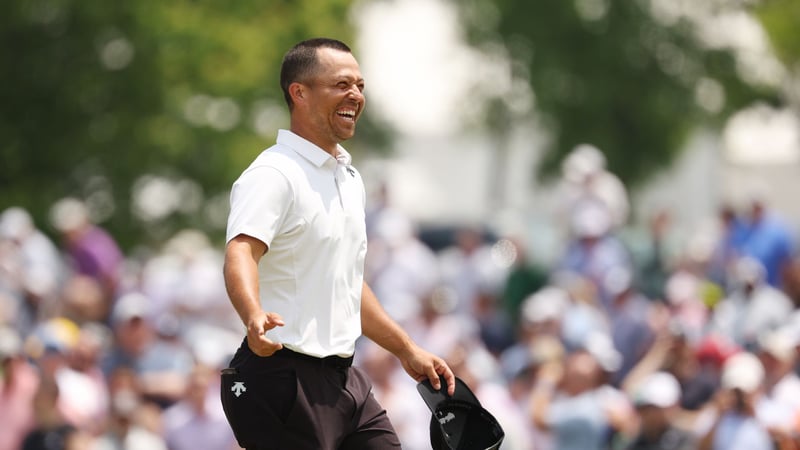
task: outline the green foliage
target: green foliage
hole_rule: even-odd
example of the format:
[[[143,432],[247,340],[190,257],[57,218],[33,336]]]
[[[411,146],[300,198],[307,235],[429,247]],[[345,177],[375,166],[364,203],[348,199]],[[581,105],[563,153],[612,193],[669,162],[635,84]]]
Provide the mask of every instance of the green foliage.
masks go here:
[[[757,4],[756,11],[768,34],[778,56],[787,67],[792,67],[797,71],[800,64],[800,40],[798,36],[797,28],[800,23],[800,2],[793,0],[765,0]]]
[[[220,233],[219,218],[203,207],[181,208],[155,221],[145,221],[133,213],[132,188],[139,177],[152,173],[178,182],[189,179],[200,186],[204,200],[225,193],[233,180],[258,152],[273,142],[275,126],[288,126],[287,119],[278,115],[270,129],[257,133],[252,124],[265,105],[275,110],[285,109],[278,84],[279,66],[284,52],[298,40],[321,35],[351,41],[352,27],[348,20],[350,0],[296,0],[242,1],[196,0],[115,2],[64,0],[9,1],[0,17],[0,186],[0,210],[15,204],[31,210],[38,225],[47,229],[47,211],[54,201],[68,195],[87,199],[125,247],[166,237],[180,227],[189,226]]]
[[[461,8],[471,43],[479,48],[498,43],[504,46],[519,65],[518,75],[528,80],[534,92],[536,112],[541,115],[551,139],[540,168],[540,176],[556,174],[560,163],[576,144],[586,142],[595,144],[606,153],[610,170],[617,174],[628,184],[634,186],[675,159],[690,132],[699,125],[719,125],[728,114],[759,98],[777,102],[775,94],[767,89],[744,84],[737,75],[733,57],[728,51],[707,49],[697,43],[692,25],[683,19],[668,25],[658,23],[646,8],[649,2],[625,0],[475,0],[455,3]],[[697,83],[702,79],[713,80],[724,89],[725,101],[720,110],[704,109],[694,100]]]

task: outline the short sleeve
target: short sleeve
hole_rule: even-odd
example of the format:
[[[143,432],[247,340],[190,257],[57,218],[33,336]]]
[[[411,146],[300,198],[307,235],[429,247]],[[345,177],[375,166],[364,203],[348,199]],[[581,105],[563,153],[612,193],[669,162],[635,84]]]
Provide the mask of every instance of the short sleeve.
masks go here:
[[[226,242],[230,242],[235,237],[242,234],[258,239],[269,247],[283,224],[293,201],[293,192],[288,179],[277,169],[267,166],[261,166],[247,169],[233,185],[230,197],[230,211],[227,224]]]

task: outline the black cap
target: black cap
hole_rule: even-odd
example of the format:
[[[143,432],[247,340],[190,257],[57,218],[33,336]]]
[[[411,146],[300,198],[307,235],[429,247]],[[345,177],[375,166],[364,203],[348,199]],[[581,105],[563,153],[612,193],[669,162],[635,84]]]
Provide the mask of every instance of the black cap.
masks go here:
[[[461,379],[457,378],[454,396],[449,396],[446,391],[447,387],[445,379],[441,377],[441,390],[434,389],[428,379],[417,384],[417,389],[432,413],[430,424],[430,435],[432,450],[490,450],[499,449],[504,437],[504,431],[493,415],[483,408],[475,395]]]

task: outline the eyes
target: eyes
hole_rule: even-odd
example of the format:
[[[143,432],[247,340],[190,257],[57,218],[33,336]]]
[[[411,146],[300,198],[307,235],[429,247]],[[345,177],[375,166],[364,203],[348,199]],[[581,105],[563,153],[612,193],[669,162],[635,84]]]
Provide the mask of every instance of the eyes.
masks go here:
[[[343,80],[336,83],[336,87],[341,90],[346,91],[350,89],[354,86],[359,92],[363,92],[365,88],[365,84],[363,80],[359,80],[354,83],[354,82]]]

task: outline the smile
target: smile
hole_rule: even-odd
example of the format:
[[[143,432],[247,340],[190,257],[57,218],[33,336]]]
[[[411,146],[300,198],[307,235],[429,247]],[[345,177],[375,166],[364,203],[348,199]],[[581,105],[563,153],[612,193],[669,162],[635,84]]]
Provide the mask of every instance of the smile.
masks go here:
[[[336,112],[337,115],[345,119],[351,121],[355,121],[356,111],[351,109],[344,109]]]

